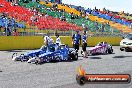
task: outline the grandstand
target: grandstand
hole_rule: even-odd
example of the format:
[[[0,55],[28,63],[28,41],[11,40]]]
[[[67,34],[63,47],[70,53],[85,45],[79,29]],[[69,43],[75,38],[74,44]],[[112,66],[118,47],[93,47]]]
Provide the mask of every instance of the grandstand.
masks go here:
[[[87,30],[93,33],[127,33],[132,32],[132,16],[129,15],[129,16],[123,12],[115,12],[109,11],[105,9],[102,11],[101,11],[98,9],[93,9],[93,10],[89,8],[85,10],[83,7],[78,7],[78,6],[62,4],[60,0],[59,0],[56,4],[54,0],[52,0],[49,2],[46,0],[45,2],[40,0],[35,1],[21,0],[15,1],[15,4],[11,2],[7,2],[6,0],[0,0],[0,13],[6,14],[5,18],[1,17],[3,16],[1,14],[0,21],[1,32],[6,32],[8,27],[8,30],[9,28],[11,32],[15,29],[18,29],[14,31],[16,32],[23,33],[39,33],[44,32],[42,33],[49,32],[62,31],[66,33],[70,33],[74,31],[72,30]],[[11,22],[10,29],[8,26],[10,18],[11,20],[10,24]]]
[[[132,20],[127,20],[126,18],[122,18],[117,14],[108,13],[108,15],[106,11],[98,11],[98,9],[90,10],[92,9],[87,9],[86,11],[85,9],[85,14],[86,12],[90,14],[89,19],[93,21],[97,20],[97,22],[102,23],[109,23],[111,27],[113,27],[123,32],[131,32],[132,31],[130,27],[132,22],[131,23]],[[62,6],[61,4],[58,4],[58,8],[61,9],[65,9],[66,11],[66,12],[70,13],[74,13],[76,15],[81,15],[82,13],[73,8],[69,7],[65,5],[66,6]],[[51,3],[47,5],[46,3],[42,2],[39,3],[44,4],[48,6],[52,6],[52,3]]]

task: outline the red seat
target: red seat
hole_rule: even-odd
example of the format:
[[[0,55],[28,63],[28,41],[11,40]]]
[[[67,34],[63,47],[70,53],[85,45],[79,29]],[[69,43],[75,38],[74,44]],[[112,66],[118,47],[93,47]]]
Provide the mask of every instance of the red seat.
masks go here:
[[[30,25],[32,25],[33,24],[31,20],[31,18],[34,14],[34,13],[23,7],[19,6],[11,6],[11,5],[10,3],[5,1],[6,0],[0,0],[0,3],[4,5],[5,6],[0,8],[0,12],[5,12],[9,13],[10,16],[18,20],[23,21],[29,24]],[[35,22],[35,24],[38,28],[43,29],[47,29],[45,28],[49,29],[53,29],[66,30],[79,28],[75,25],[71,24],[67,22],[62,21],[61,22],[59,18],[54,18],[51,16],[46,17],[48,18],[42,17],[37,16],[38,22]]]

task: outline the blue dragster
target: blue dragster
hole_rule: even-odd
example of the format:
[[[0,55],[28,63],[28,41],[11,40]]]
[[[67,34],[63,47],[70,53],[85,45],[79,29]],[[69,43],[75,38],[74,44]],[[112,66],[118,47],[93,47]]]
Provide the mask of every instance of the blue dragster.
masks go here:
[[[29,63],[34,63],[38,64],[46,62],[55,61],[61,61],[74,60],[78,60],[78,52],[77,54],[76,50],[72,49],[68,49],[70,48],[66,45],[62,44],[62,45],[53,44],[49,46],[48,47],[44,46],[37,50],[31,52],[25,53],[27,54],[22,54],[19,56],[16,55],[15,57],[14,55],[16,54],[13,54],[12,58],[13,56],[13,60],[27,61]]]

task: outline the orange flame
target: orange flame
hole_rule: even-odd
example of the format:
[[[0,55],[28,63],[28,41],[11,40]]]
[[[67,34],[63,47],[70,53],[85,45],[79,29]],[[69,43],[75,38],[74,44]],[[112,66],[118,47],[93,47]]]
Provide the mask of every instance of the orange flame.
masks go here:
[[[79,75],[83,75],[83,77],[86,73],[84,69],[83,69],[81,65],[80,66],[78,69]]]

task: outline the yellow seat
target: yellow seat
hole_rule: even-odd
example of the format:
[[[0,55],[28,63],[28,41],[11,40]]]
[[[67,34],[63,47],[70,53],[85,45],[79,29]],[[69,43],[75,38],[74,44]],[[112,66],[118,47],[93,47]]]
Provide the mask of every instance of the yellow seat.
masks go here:
[[[43,4],[41,5],[46,4],[45,2],[41,1],[40,0],[40,4]]]
[[[49,1],[47,5],[46,3],[42,1],[38,2],[43,5],[45,5],[51,7],[52,5],[51,1],[50,3]]]

